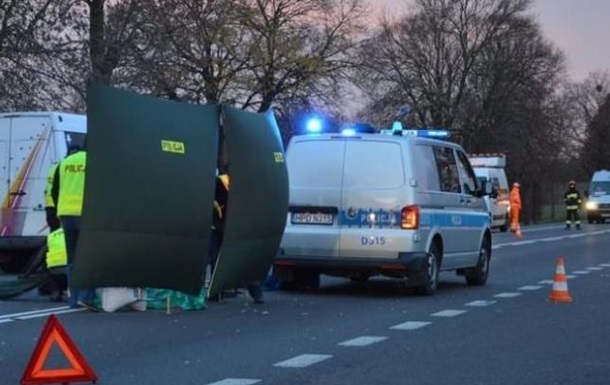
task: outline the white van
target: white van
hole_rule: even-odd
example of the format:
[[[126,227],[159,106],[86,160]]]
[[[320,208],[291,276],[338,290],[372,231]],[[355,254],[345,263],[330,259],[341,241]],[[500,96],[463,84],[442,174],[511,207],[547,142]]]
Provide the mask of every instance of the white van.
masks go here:
[[[17,272],[25,267],[32,252],[43,245],[48,232],[44,208],[44,192],[50,167],[65,157],[69,144],[82,144],[86,130],[86,116],[59,112],[19,112],[19,113],[0,113],[0,197],[2,201],[0,216],[0,269],[6,272]]]
[[[474,170],[475,174],[480,182],[485,182],[492,185],[492,193],[485,198],[491,218],[492,228],[498,229],[502,232],[506,232],[509,228],[510,222],[509,212],[510,208],[510,190],[505,172],[506,162],[506,155],[493,153],[491,154],[470,154],[469,158]]]
[[[603,223],[610,218],[610,171],[606,170],[599,170],[594,173],[587,194],[587,198],[585,206],[588,223]]]
[[[489,217],[481,189],[466,155],[459,145],[444,141],[415,136],[424,133],[436,135],[433,131],[405,131],[392,134],[358,134],[347,136],[336,134],[293,137],[288,145],[286,155],[290,186],[290,204],[286,227],[274,267],[274,273],[283,287],[319,284],[320,274],[345,277],[362,282],[375,274],[406,279],[422,294],[431,295],[437,290],[439,270],[454,270],[465,277],[469,285],[483,285],[487,280],[492,247]]]

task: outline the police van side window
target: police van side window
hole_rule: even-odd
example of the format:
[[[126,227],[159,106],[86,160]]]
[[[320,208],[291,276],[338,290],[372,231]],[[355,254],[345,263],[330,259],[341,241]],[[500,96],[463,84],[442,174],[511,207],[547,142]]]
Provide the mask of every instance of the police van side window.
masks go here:
[[[432,148],[428,145],[417,145],[414,149],[414,158],[417,162],[417,166],[415,169],[417,176],[418,186],[424,191],[440,191],[440,184],[437,166]]]
[[[463,193],[474,195],[477,189],[476,177],[472,168],[465,154],[461,151],[457,151],[458,159],[458,166],[460,174],[461,179],[463,184]]]
[[[435,159],[440,180],[440,190],[446,192],[460,193],[461,192],[459,176],[454,152],[452,148],[439,146],[433,146],[433,150]]]

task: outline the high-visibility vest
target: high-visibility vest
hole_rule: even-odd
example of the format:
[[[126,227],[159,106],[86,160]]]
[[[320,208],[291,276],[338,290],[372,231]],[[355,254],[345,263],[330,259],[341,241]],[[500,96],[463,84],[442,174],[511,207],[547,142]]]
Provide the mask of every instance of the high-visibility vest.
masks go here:
[[[216,196],[214,201],[214,205],[215,215],[214,214],[212,229],[216,230],[223,231],[225,218],[224,218],[226,210],[227,196],[229,189],[229,175],[225,174],[222,174],[217,177],[217,182],[219,181],[221,182],[216,184]]]
[[[59,191],[57,213],[58,217],[65,216],[80,216],[82,212],[85,179],[86,159],[86,152],[80,151],[66,157],[59,165]]]
[[[64,233],[63,229],[61,227],[47,235],[47,244],[48,250],[46,254],[46,264],[49,269],[56,267],[62,267],[67,265],[67,254]]]
[[[47,184],[45,190],[45,207],[55,207],[55,205],[52,196],[52,190],[54,178],[58,165],[59,164],[54,164],[50,169],[47,178]]]

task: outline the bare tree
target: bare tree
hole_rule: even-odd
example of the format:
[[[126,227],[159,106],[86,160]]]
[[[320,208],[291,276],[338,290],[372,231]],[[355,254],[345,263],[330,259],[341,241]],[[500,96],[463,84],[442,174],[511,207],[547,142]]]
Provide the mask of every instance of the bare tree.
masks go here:
[[[350,67],[349,52],[354,46],[355,35],[359,30],[365,10],[361,0],[248,0],[249,10],[242,16],[244,24],[252,36],[252,56],[248,75],[244,80],[241,90],[244,109],[253,107],[259,111],[266,111],[278,97],[311,87],[315,83],[326,81],[328,86],[327,91],[332,92],[347,75],[347,71]]]

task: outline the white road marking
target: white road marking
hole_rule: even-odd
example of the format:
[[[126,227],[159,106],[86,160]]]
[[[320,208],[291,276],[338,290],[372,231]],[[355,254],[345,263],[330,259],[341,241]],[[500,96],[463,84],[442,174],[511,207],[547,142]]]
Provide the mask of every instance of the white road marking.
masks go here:
[[[521,295],[523,293],[505,292],[504,293],[500,293],[495,295],[494,297],[501,298],[513,298]]]
[[[552,284],[555,282],[552,280],[543,280],[538,282],[540,284]]]
[[[303,368],[320,362],[328,359],[332,357],[332,355],[312,354],[303,354],[284,361],[278,362],[272,366],[291,368]]]
[[[530,291],[537,290],[542,288],[542,286],[534,285],[528,285],[520,287],[519,286],[518,290]]]
[[[431,314],[431,316],[440,317],[452,317],[468,312],[465,310],[444,310],[439,312]]]
[[[230,378],[208,384],[209,385],[250,385],[258,383],[262,381],[263,380],[253,379],[243,379],[233,378]]]
[[[6,323],[14,321],[11,319],[0,319],[0,324],[2,323]]]
[[[70,313],[79,312],[87,310],[86,308],[73,308],[75,309],[68,308],[68,309],[60,311],[55,311],[51,313],[42,313],[29,315],[25,316],[15,317],[15,319],[21,320],[25,320],[42,317],[49,316],[52,314],[63,314]]]
[[[518,246],[532,244],[538,242],[538,240],[524,240],[526,241],[522,241],[512,242],[506,245],[514,246]]]
[[[387,339],[389,337],[377,336],[361,336],[363,337],[359,337],[339,343],[338,345],[343,346],[356,346],[358,347],[367,346]]]
[[[432,323],[430,322],[412,321],[408,321],[403,323],[392,326],[390,329],[401,330],[413,330],[421,328],[430,324]]]
[[[597,267],[588,267],[587,270],[594,271],[604,270],[602,269],[604,268]]]
[[[580,233],[582,234],[577,234],[566,236],[569,238],[576,238],[583,237],[588,234],[584,234]]]
[[[492,246],[492,250],[498,249],[502,247],[503,245],[501,244],[499,245],[494,245]]]
[[[478,301],[473,301],[465,304],[465,306],[468,306],[483,307],[487,306],[497,303],[497,301],[489,300],[476,300]]]
[[[1,315],[0,314],[0,319],[11,318],[16,318],[20,316],[35,314],[40,313],[50,314],[55,311],[59,311],[69,309],[69,306],[62,306],[60,307],[50,308],[34,310],[30,311]]]
[[[556,237],[553,237],[540,239],[540,241],[547,242],[551,242],[565,239],[565,236],[560,236]]]
[[[580,270],[577,270],[572,272],[572,273],[575,274],[583,275],[584,274],[590,274],[590,271]]]
[[[578,277],[574,275],[568,275],[570,274],[566,275],[567,280],[568,279],[573,279]]]
[[[602,264],[599,265],[605,267],[610,267],[610,263],[604,263]]]

